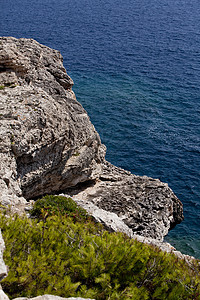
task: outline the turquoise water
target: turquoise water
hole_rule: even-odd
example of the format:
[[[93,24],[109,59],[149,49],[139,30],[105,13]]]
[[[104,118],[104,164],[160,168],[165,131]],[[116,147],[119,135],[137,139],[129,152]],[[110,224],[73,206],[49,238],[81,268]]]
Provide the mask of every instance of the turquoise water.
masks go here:
[[[77,98],[83,105],[100,135],[103,143],[107,146],[107,160],[138,175],[146,175],[166,181],[183,203],[185,219],[181,224],[171,231],[166,239],[183,252],[200,258],[200,104],[200,1],[178,0],[138,0],[134,1],[104,0],[76,0],[72,1],[60,0],[35,0],[33,3],[27,0],[3,1],[0,16],[0,32],[1,36],[31,37],[48,46],[60,50],[64,58],[64,64],[69,74],[75,82],[74,88]]]

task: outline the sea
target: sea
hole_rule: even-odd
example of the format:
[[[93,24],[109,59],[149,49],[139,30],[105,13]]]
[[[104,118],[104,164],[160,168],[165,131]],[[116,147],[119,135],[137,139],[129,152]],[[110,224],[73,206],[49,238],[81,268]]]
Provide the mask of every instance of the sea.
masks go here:
[[[74,89],[77,99],[87,111],[101,138],[107,149],[106,160],[137,175],[146,175],[167,182],[184,206],[184,221],[169,233],[165,240],[169,242],[182,252],[200,258],[200,0],[70,0],[1,0],[0,19],[0,36],[7,36],[32,38],[43,44],[60,51],[63,55],[65,68],[74,81]]]

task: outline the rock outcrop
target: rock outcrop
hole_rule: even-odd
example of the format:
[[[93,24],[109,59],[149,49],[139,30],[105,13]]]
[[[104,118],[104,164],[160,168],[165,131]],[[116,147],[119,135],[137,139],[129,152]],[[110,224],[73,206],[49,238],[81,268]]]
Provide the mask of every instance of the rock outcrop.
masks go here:
[[[176,224],[181,222],[183,216],[182,213],[182,204],[174,194],[167,184],[161,182],[157,179],[153,179],[146,176],[136,176],[122,169],[116,167],[107,162],[104,162],[100,178],[86,187],[75,188],[66,190],[66,192],[76,200],[82,200],[78,203],[87,210],[90,210],[85,203],[93,203],[99,208],[116,214],[124,224],[128,226],[134,234],[155,239],[162,241],[164,236],[167,235],[169,229],[173,228]],[[94,213],[93,214],[96,218],[97,210],[93,209]],[[108,222],[110,228],[112,228],[111,223],[113,222]]]
[[[87,199],[86,195],[88,195],[93,189],[88,188],[83,191],[85,192],[79,192],[75,195],[69,195],[61,194],[59,195],[67,197],[71,196],[76,203],[80,206],[84,208],[96,221],[102,223],[107,230],[111,232],[121,232],[125,234],[131,238],[143,243],[151,245],[158,247],[161,251],[175,254],[178,258],[183,259],[189,264],[196,259],[192,256],[183,254],[175,249],[172,245],[164,241],[157,239],[136,234],[131,228],[126,225],[123,219],[123,214],[120,218],[116,213],[110,212],[98,207],[93,203]]]
[[[101,144],[99,136],[92,125],[86,112],[76,99],[72,89],[73,82],[64,69],[62,62],[62,57],[59,52],[41,45],[35,41],[30,39],[0,38],[0,119],[1,123],[0,136],[0,174],[1,200],[6,204],[23,204],[23,198],[30,199],[37,196],[58,191],[81,182],[97,178],[101,172],[101,156],[105,149]]]
[[[26,206],[26,201],[45,194],[63,191],[82,201],[89,201],[99,208],[116,214],[134,233],[162,241],[168,231],[183,220],[183,213],[182,204],[166,184],[152,178],[136,176],[126,171],[116,167],[105,161],[105,146],[101,144],[100,138],[83,107],[78,103],[72,90],[73,81],[67,74],[63,66],[61,54],[57,51],[44,46],[31,39],[17,39],[11,38],[0,38],[0,120],[1,124],[0,133],[0,176],[1,202],[4,206],[9,204],[16,209]]]

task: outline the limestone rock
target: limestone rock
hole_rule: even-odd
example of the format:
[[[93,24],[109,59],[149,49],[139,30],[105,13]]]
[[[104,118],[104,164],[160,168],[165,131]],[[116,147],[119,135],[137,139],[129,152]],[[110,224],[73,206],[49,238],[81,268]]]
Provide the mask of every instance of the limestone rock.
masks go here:
[[[0,286],[0,300],[9,300],[8,296],[5,294],[1,288]]]
[[[3,250],[4,252],[5,246],[4,241],[2,237],[1,230],[0,232],[0,282],[6,275],[7,277],[7,268],[3,260]],[[8,296],[4,293],[0,285],[0,300],[9,300]]]
[[[57,51],[44,46],[31,39],[18,39],[10,38],[0,38],[0,121],[0,174],[1,200],[6,204],[25,205],[24,198],[29,199],[43,194],[61,190],[67,187],[75,185],[79,182],[97,178],[101,171],[101,156],[103,152],[99,136],[82,106],[78,103],[72,90],[73,81],[67,74],[63,66],[61,54]]]
[[[168,233],[168,230],[172,228],[177,224],[181,222],[183,218],[183,211],[181,202],[174,194],[167,184],[161,182],[157,179],[153,179],[146,176],[137,176],[114,166],[107,162],[105,162],[102,169],[102,173],[99,180],[85,188],[69,189],[66,192],[76,200],[79,200],[79,204],[84,206],[87,210],[91,211],[96,219],[97,212],[100,220],[102,216],[102,213],[94,208],[90,209],[89,207],[89,203],[93,203],[99,208],[116,214],[124,224],[121,228],[126,224],[131,229],[134,234],[140,235],[163,241],[164,236]],[[110,221],[108,221],[103,213],[109,228],[111,228],[118,225],[111,221],[112,217],[110,215]],[[112,220],[116,219],[114,216]],[[119,219],[117,223],[119,224]]]

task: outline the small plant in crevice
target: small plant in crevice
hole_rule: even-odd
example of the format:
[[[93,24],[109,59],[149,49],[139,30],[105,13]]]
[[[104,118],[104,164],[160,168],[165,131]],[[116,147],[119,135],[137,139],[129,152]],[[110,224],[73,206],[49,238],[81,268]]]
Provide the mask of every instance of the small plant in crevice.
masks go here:
[[[80,156],[80,154],[77,150],[73,155],[73,156],[77,156],[76,157]]]

